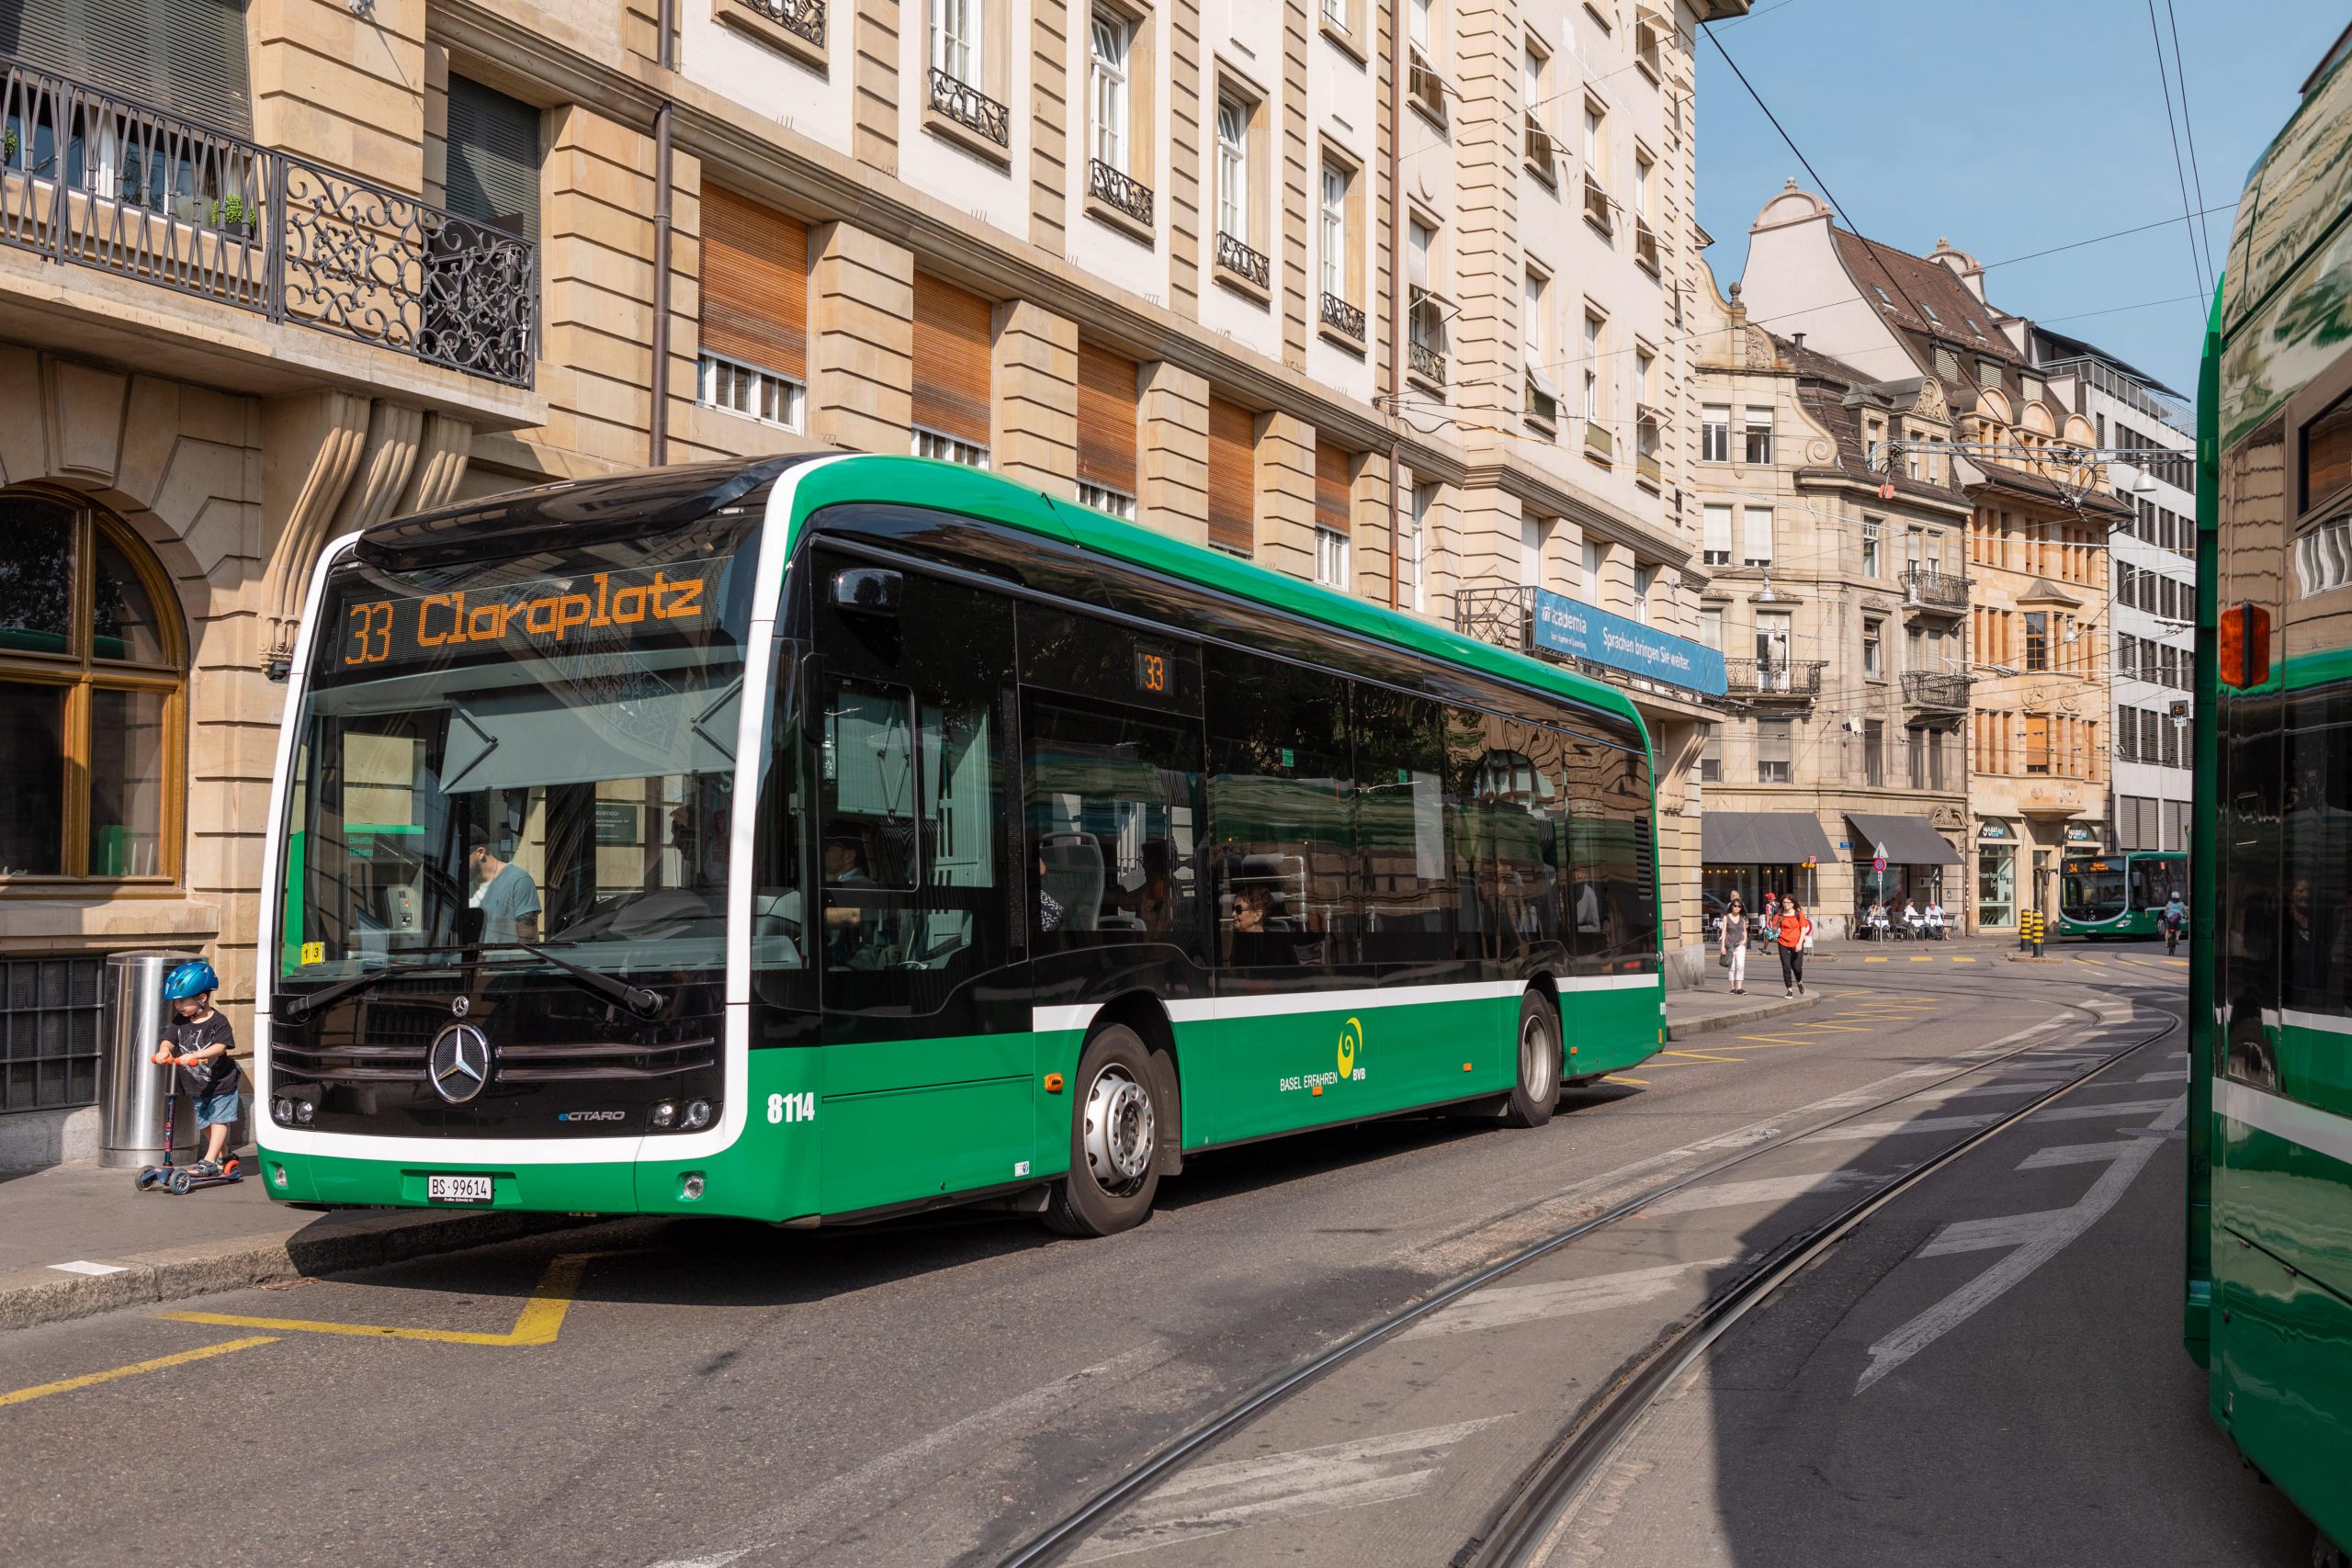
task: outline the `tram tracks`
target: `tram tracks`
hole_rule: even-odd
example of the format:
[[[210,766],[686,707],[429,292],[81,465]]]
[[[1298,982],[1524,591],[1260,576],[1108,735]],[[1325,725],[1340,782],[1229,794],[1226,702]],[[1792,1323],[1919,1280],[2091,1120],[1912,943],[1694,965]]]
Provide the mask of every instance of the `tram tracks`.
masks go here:
[[[1261,1382],[1159,1449],[1000,1560],[1001,1568],[1036,1568],[1065,1560],[1102,1529],[1257,1421],[1353,1361],[1465,1299],[1743,1167],[1906,1108],[1934,1103],[1961,1080],[2011,1066],[2074,1038],[2134,1026],[2154,1005],[2143,999],[2120,1019],[2089,1003],[2051,998],[2065,1017],[1974,1054],[1893,1093],[1835,1103],[1838,1109],[1784,1132],[1771,1128],[1747,1145],[1684,1171],[1528,1244],[1416,1300]],[[1748,1311],[1889,1202],[1997,1134],[2095,1080],[2115,1063],[2180,1028],[2179,1015],[2155,1006],[2156,1021],[2127,1040],[2085,1041],[2102,1049],[2068,1052],[2070,1077],[2045,1089],[2034,1084],[2027,1100],[1926,1158],[1905,1166],[1824,1220],[1794,1231],[1763,1252],[1736,1259],[1736,1271],[1700,1307],[1671,1323],[1623,1364],[1576,1412],[1521,1473],[1451,1560],[1455,1568],[1496,1568],[1533,1562],[1564,1508],[1660,1393]],[[1906,993],[1981,997],[1980,991],[1914,983]]]

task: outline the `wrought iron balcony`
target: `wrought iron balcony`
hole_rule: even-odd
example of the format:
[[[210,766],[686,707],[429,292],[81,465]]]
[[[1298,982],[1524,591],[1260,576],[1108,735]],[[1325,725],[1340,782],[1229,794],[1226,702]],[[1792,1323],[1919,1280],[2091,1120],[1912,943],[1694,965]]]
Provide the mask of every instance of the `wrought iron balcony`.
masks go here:
[[[1961,674],[1929,671],[1905,671],[1901,678],[1904,701],[1907,706],[1947,711],[1965,711],[1970,704],[1970,678]]]
[[[1270,288],[1270,265],[1266,256],[1230,234],[1220,231],[1216,237],[1216,259],[1218,266],[1252,284],[1261,291]]]
[[[797,36],[820,51],[826,42],[828,0],[733,0],[741,7]]]
[[[110,272],[514,386],[532,383],[539,260],[534,242],[275,150],[266,149],[9,61],[0,107],[0,242],[51,259]]]
[[[1091,195],[1103,201],[1147,227],[1153,223],[1154,191],[1098,158],[1092,158],[1089,164],[1089,190]]]
[[[1586,219],[1604,234],[1613,234],[1614,224],[1610,201],[1605,190],[1593,175],[1589,173],[1584,177],[1583,212]]]
[[[943,70],[933,66],[929,73],[930,106],[958,124],[1003,147],[1010,148],[1009,109],[1004,106]]]
[[[1905,604],[1919,608],[1958,615],[1966,612],[1970,605],[1970,581],[1962,575],[1916,567],[1906,567],[1901,576]]]
[[[1364,343],[1366,326],[1364,310],[1327,291],[1320,296],[1320,319],[1324,324],[1359,344]]]
[[[1753,700],[1810,701],[1819,694],[1825,660],[1766,660],[1751,659],[1726,659],[1727,691],[1732,696]]]
[[[1657,235],[1645,220],[1636,216],[1635,221],[1634,253],[1636,264],[1654,276],[1659,275],[1661,268],[1660,252]]]
[[[1446,357],[1441,351],[1420,342],[1409,342],[1408,346],[1408,364],[1411,373],[1442,387],[1446,381]]]
[[[1455,594],[1455,629],[1466,637],[1524,653],[1534,653],[1534,587],[1521,585],[1463,587]]]

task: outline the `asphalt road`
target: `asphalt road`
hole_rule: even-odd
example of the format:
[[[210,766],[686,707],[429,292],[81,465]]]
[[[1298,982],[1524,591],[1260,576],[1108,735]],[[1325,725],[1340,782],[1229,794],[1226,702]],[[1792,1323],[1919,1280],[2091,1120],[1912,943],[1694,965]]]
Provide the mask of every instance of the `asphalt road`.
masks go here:
[[[186,1303],[205,1323],[148,1310],[0,1337],[0,1430],[12,1486],[0,1519],[0,1562],[332,1561],[340,1565],[555,1561],[616,1565],[987,1562],[1238,1393],[1473,1267],[1739,1145],[1758,1128],[1870,1086],[1961,1066],[1973,1049],[2069,1015],[2066,1004],[2180,984],[2159,956],[2107,948],[2097,965],[1822,966],[1823,1007],[1800,1018],[1700,1040],[1611,1084],[1576,1092],[1549,1128],[1521,1134],[1435,1118],[1370,1124],[1195,1160],[1145,1228],[1105,1242],[1057,1241],[1022,1219],[966,1213],[846,1232],[791,1233],[722,1224],[605,1226],[327,1281]],[[2097,1339],[2110,1381],[2142,1381],[2149,1410],[2175,1412],[2183,1446],[2201,1440],[2199,1388],[2172,1340],[2113,1350],[2113,1317],[2078,1307],[2047,1334]],[[1573,1325],[1592,1366],[1637,1348],[1669,1310],[1663,1301]],[[2093,1299],[2129,1288],[2150,1337],[2169,1319],[2177,1262],[2082,1285]],[[2210,1438],[2174,1461],[2221,1477],[2177,1506],[2233,1511],[2234,1466]],[[1356,1564],[1425,1562],[1420,1536],[1354,1529]],[[1700,1239],[1665,1228],[1611,1265],[1703,1262],[1718,1254],[1655,1255]],[[1443,1426],[1484,1421],[1454,1442],[1468,1453],[1498,1425],[1466,1391]],[[2165,1207],[2157,1166],[2101,1225]],[[2019,1382],[2012,1417],[2062,1419],[2061,1402]],[[1220,1561],[1262,1560],[1252,1537],[1227,1533]],[[1794,1205],[1770,1202],[1735,1215],[1750,1231]],[[1510,1464],[1463,1470],[1464,1500]],[[1865,1143],[1840,1168],[1900,1166]],[[1932,1358],[1880,1384],[1892,1396]],[[1134,1546],[1149,1562],[1171,1540]]]

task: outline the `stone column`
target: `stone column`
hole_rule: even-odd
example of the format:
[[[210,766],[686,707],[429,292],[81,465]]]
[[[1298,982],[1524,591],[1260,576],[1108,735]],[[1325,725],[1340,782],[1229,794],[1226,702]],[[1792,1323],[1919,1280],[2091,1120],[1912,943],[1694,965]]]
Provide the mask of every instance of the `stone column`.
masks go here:
[[[993,325],[991,465],[998,475],[1063,499],[1074,499],[1078,334],[1077,322],[1029,301],[1015,299],[996,306]]]
[[[1138,520],[1142,525],[1193,544],[1205,544],[1207,536],[1208,384],[1204,377],[1168,361],[1148,361],[1140,368],[1140,432]]]
[[[1261,565],[1311,580],[1314,574],[1315,462],[1316,431],[1305,419],[1278,411],[1260,417],[1255,457],[1257,558]]]
[[[811,227],[809,233],[811,269],[808,355],[810,434],[871,452],[905,453],[911,416],[913,256],[910,251],[843,220]]]

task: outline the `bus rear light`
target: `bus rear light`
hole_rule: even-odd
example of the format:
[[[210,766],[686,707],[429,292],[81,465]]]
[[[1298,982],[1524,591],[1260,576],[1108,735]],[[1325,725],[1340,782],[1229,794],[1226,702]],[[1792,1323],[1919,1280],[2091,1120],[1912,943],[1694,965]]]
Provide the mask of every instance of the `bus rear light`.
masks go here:
[[[2270,674],[2270,615],[2267,610],[2246,602],[2222,612],[2217,628],[2217,675],[2221,683],[2240,690],[2261,685]]]

